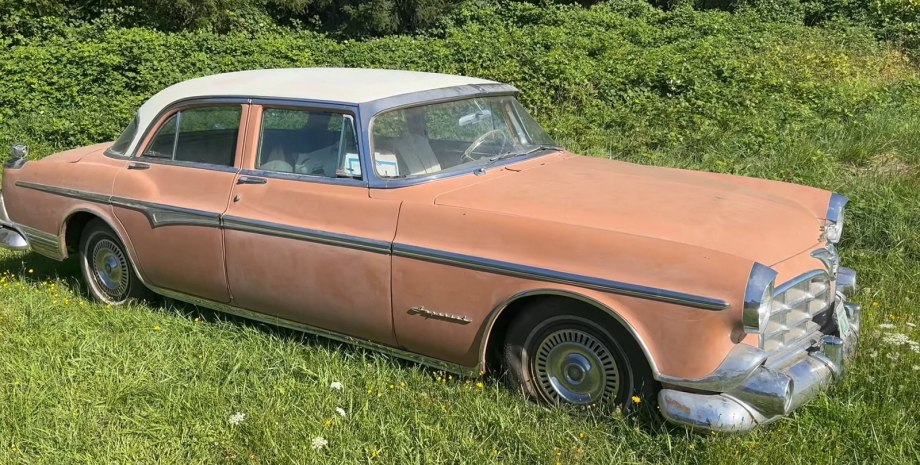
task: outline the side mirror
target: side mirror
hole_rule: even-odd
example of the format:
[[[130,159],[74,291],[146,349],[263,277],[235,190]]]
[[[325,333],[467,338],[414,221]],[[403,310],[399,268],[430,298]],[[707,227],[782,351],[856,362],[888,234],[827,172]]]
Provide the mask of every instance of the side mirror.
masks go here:
[[[487,109],[484,109],[471,114],[466,115],[462,117],[458,120],[458,126],[464,126],[480,122],[491,118],[491,111]]]
[[[22,159],[28,156],[29,150],[27,146],[23,144],[14,144],[11,151],[14,158]]]

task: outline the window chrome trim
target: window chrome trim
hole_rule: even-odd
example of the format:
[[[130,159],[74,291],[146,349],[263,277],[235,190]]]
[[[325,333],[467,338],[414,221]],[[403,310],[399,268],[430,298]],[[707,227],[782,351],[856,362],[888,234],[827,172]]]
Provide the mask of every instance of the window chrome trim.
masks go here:
[[[168,166],[183,167],[189,168],[232,173],[237,173],[241,170],[233,166],[211,164],[198,162],[178,161],[170,159],[155,157],[141,156],[133,158],[133,160],[144,163],[164,165]]]
[[[244,169],[239,171],[241,175],[296,181],[347,186],[367,188],[367,181],[350,178],[333,178],[324,176],[312,175],[300,173],[293,173],[279,172],[264,170]]]
[[[140,157],[140,145],[148,136],[156,124],[166,115],[181,107],[185,107],[191,105],[201,105],[212,104],[223,106],[236,104],[241,106],[250,103],[251,98],[231,97],[193,97],[178,100],[166,106],[151,119],[149,124],[142,131],[138,127],[138,134],[133,141],[126,152],[130,152],[130,155],[126,154],[121,156],[107,153],[104,153],[105,156],[116,159],[126,159]],[[177,134],[179,129],[177,120],[176,129]],[[241,116],[240,125],[244,124]],[[237,145],[241,142],[237,140]]]
[[[223,216],[221,220],[224,229],[270,235],[280,237],[360,250],[377,253],[390,254],[390,242],[324,231],[310,229],[234,216]]]
[[[449,265],[515,277],[575,286],[615,294],[715,311],[723,310],[729,307],[729,303],[721,300],[657,288],[603,279],[489,259],[398,243],[393,243],[392,252],[394,256],[408,258]]]

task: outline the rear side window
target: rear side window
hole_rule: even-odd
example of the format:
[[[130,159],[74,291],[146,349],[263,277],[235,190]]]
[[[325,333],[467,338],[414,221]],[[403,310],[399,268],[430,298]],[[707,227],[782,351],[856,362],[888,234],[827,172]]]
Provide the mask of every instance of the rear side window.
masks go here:
[[[234,166],[237,140],[242,110],[240,106],[222,106],[220,107],[201,107],[184,110],[176,113],[163,123],[143,154],[146,157],[164,158],[179,161],[227,166]]]
[[[110,155],[121,156],[125,156],[126,152],[137,133],[138,123],[137,117],[135,117],[129,124],[111,147],[106,150],[106,153]]]
[[[266,108],[263,112],[259,150],[256,162],[256,169],[276,172],[301,174],[321,177],[361,179],[361,174],[354,123],[351,115],[319,110]]]

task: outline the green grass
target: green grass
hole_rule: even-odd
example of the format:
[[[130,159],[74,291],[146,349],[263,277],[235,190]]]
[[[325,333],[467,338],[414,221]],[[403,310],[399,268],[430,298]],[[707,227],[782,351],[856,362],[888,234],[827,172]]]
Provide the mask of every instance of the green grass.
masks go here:
[[[920,463],[920,353],[883,342],[886,335],[898,332],[920,342],[920,314],[920,266],[917,239],[920,181],[913,175],[852,171],[829,181],[843,186],[855,201],[842,250],[845,263],[859,270],[862,288],[854,299],[865,306],[864,340],[844,382],[786,419],[746,436],[692,432],[657,421],[655,413],[647,410],[630,417],[587,411],[548,410],[532,404],[490,379],[464,379],[352,347],[195,308],[166,303],[112,308],[86,301],[74,263],[61,264],[33,254],[0,254],[0,463],[524,463],[779,463]],[[310,447],[314,437],[325,437],[329,444],[320,451]],[[239,425],[230,425],[230,417],[239,411],[247,416]],[[335,381],[345,385],[341,391],[329,387]]]

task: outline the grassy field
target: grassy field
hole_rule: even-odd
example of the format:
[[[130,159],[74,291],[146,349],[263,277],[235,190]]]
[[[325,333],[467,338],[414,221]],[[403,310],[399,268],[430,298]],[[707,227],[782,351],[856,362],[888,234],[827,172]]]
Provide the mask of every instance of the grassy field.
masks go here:
[[[920,70],[903,52],[859,31],[808,28],[719,13],[656,10],[638,2],[623,1],[590,10],[506,6],[476,14],[440,35],[340,42],[306,33],[216,34],[197,32],[170,34],[138,28],[69,28],[57,37],[0,41],[0,145],[26,140],[37,156],[113,137],[145,98],[166,85],[196,75],[247,68],[293,66],[371,66],[461,73],[511,82],[524,91],[523,100],[555,137],[580,153],[650,164],[673,166],[791,181],[837,191],[851,198],[841,250],[844,263],[860,272],[860,289],[854,299],[864,307],[863,341],[844,381],[790,417],[746,436],[690,432],[658,421],[656,412],[646,410],[628,418],[589,411],[549,410],[530,404],[492,379],[464,379],[333,342],[168,302],[112,308],[87,301],[75,263],[57,263],[33,254],[0,253],[0,464],[125,463],[504,463],[527,464],[632,463],[820,464],[827,463],[920,463],[920,155]]]

